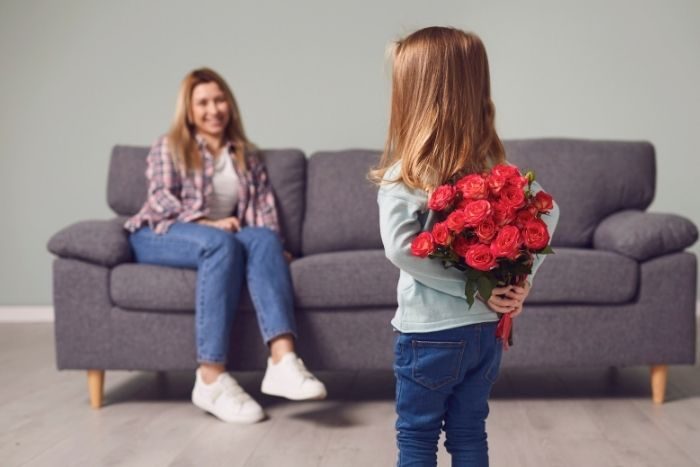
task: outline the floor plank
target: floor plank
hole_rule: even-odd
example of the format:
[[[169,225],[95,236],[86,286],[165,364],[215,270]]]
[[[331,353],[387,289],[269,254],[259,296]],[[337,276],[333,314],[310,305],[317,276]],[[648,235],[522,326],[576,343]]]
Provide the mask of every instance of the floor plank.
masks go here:
[[[394,465],[396,453],[394,425],[393,376],[390,371],[328,372],[318,374],[328,385],[330,397],[324,401],[296,403],[262,395],[259,390],[261,372],[234,374],[248,392],[261,403],[270,417],[260,424],[239,426],[222,423],[194,407],[189,400],[193,376],[187,372],[106,372],[105,406],[100,410],[89,409],[85,371],[56,371],[53,344],[53,327],[50,323],[28,324],[0,324],[0,465],[14,466],[223,466],[260,467],[284,465],[291,467],[374,467]],[[670,366],[667,402],[659,407],[651,403],[648,367],[546,370],[504,369],[492,392],[487,423],[491,465],[514,467],[577,467],[700,466],[700,366]],[[439,465],[450,465],[449,455],[441,443],[438,454]]]

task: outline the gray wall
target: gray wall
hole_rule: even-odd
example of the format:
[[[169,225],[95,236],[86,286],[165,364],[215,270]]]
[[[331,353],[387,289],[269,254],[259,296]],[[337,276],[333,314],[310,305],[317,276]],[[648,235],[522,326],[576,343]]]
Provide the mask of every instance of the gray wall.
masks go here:
[[[0,305],[43,305],[51,303],[50,256],[44,248],[51,233],[75,220],[110,216],[105,199],[105,183],[109,151],[115,143],[147,145],[168,127],[180,78],[191,68],[206,65],[219,70],[230,82],[238,98],[249,135],[262,147],[298,147],[306,151],[355,147],[381,148],[386,128],[389,87],[383,53],[388,42],[419,27],[438,24],[474,30],[483,37],[490,55],[498,126],[503,138],[554,136],[649,140],[657,146],[659,164],[657,196],[650,210],[680,213],[700,224],[697,188],[700,169],[697,135],[700,124],[700,1],[599,1],[479,2],[475,1],[257,2],[211,1],[188,2],[4,1],[0,5],[0,198],[2,217],[0,249]]]

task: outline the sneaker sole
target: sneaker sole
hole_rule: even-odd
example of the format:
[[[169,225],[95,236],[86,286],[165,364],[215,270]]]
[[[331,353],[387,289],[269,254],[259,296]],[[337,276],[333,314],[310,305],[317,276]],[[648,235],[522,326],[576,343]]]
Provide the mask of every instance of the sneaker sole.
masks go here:
[[[327,396],[327,391],[322,392],[324,393],[307,395],[301,394],[288,394],[271,390],[263,384],[261,387],[261,392],[267,395],[285,398],[289,400],[297,401],[314,400],[324,400]]]
[[[265,418],[264,412],[258,414],[244,415],[246,416],[229,417],[223,416],[217,413],[215,408],[205,401],[199,400],[199,398],[194,395],[192,397],[192,401],[195,406],[225,422],[229,423],[252,424],[261,421]]]

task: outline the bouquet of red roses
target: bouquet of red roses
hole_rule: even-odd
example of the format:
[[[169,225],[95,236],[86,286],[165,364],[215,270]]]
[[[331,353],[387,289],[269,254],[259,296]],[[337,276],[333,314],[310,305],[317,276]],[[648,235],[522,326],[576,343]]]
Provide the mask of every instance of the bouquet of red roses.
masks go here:
[[[440,186],[431,194],[427,207],[434,212],[436,219],[431,230],[422,232],[413,240],[411,248],[414,255],[424,258],[428,257],[441,260],[446,268],[453,267],[465,273],[465,294],[470,309],[473,304],[476,291],[485,302],[490,299],[492,291],[497,286],[520,285],[532,271],[534,255],[553,253],[547,226],[540,217],[553,209],[553,197],[544,191],[532,193],[531,186],[535,178],[534,172],[528,171],[524,176],[515,165],[499,164],[492,168],[490,172],[469,174]],[[512,320],[509,314],[500,314],[497,335],[503,338],[505,348],[512,344]]]

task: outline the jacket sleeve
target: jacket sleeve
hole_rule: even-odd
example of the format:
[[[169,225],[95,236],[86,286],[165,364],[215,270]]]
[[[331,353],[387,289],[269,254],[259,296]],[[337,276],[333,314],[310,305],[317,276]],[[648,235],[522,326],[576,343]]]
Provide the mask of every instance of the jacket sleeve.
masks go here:
[[[162,215],[164,219],[174,218],[178,216],[182,210],[182,204],[178,194],[181,188],[181,180],[172,159],[170,151],[165,137],[161,137],[152,147],[147,157],[147,165],[146,176],[148,180],[148,202],[151,208]]]
[[[422,284],[443,293],[466,299],[465,288],[466,281],[463,273],[453,268],[446,268],[438,261],[419,258],[411,254],[411,244],[413,239],[422,229],[419,217],[423,203],[409,194],[403,194],[397,190],[386,191],[380,188],[378,196],[380,227],[380,232],[386,256],[393,264]]]
[[[267,227],[280,234],[280,227],[277,207],[273,189],[269,179],[267,170],[262,160],[256,158],[256,160],[251,166],[253,178],[255,184],[254,205],[256,225]]]

